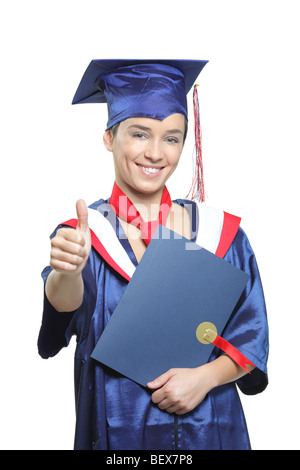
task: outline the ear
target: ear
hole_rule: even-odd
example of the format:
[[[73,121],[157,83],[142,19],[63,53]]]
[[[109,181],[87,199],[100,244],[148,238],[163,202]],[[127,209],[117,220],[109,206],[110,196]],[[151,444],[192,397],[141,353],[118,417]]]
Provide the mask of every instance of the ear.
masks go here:
[[[103,142],[105,146],[108,151],[112,152],[113,146],[113,136],[111,130],[109,129],[110,130],[106,130],[103,136]]]

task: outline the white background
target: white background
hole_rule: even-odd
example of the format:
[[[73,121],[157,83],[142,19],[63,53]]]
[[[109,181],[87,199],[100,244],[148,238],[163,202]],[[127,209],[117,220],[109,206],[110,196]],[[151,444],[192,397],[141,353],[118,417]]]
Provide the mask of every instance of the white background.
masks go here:
[[[1,92],[1,325],[0,448],[5,449],[72,449],[74,430],[73,357],[75,340],[56,357],[45,361],[38,357],[36,343],[41,320],[43,287],[40,272],[49,260],[49,235],[58,223],[75,215],[75,201],[83,197],[88,203],[110,194],[113,181],[112,155],[103,149],[102,136],[106,122],[106,109],[100,105],[70,105],[82,75],[91,59],[108,58],[161,58],[206,59],[210,61],[199,77],[199,87],[207,203],[242,216],[242,224],[256,254],[264,286],[270,326],[269,386],[263,394],[252,397],[242,396],[253,449],[299,449],[299,368],[299,275],[298,224],[299,182],[298,174],[299,144],[299,2],[290,0],[169,1],[165,0],[108,2],[92,0],[12,0],[0,6]],[[172,198],[185,196],[191,184],[193,139],[191,131],[179,167],[168,185]]]

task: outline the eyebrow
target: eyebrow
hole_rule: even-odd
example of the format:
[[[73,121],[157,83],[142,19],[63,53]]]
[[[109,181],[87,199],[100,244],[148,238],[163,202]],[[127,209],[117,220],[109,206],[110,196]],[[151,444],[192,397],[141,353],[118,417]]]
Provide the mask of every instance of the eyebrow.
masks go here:
[[[130,128],[137,128],[141,130],[147,131],[151,131],[151,129],[147,127],[141,125],[135,124],[133,124],[128,127]]]
[[[151,128],[136,124],[133,124],[128,127],[130,128],[137,128],[141,130],[147,131],[151,131],[152,130]],[[178,133],[183,135],[183,131],[182,131],[179,129],[169,129],[171,130],[167,130],[166,133],[173,133],[171,134],[177,133],[178,135]]]
[[[184,134],[182,133],[184,132],[179,129],[170,129],[172,130],[168,130],[167,133],[177,133]]]

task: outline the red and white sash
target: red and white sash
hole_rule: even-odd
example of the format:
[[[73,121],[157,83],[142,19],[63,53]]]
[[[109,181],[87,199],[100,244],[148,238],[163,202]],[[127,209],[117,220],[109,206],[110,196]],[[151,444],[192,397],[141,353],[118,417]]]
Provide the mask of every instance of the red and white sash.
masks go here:
[[[241,218],[230,214],[221,210],[209,207],[202,203],[198,203],[199,215],[199,226],[196,243],[211,252],[222,258],[224,257],[234,239],[240,224]],[[88,221],[91,233],[92,246],[107,263],[126,280],[130,280],[136,268],[130,259],[127,253],[121,244],[112,225],[102,213],[97,210],[88,208]],[[77,219],[71,219],[61,224],[76,228],[77,224]]]
[[[201,203],[198,204],[199,216],[199,227],[196,242],[198,244],[204,248],[222,258],[223,258],[231,245],[237,233],[241,220],[241,218],[228,213],[222,210],[213,208]]]

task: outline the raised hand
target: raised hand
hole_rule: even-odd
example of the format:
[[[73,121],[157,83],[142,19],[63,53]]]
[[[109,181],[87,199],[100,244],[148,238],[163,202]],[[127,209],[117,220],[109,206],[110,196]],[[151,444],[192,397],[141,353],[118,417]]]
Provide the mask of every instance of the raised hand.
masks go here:
[[[58,230],[56,235],[51,241],[50,264],[52,268],[58,272],[71,275],[76,275],[80,273],[85,266],[89,256],[91,248],[91,238],[88,223],[88,213],[86,205],[83,200],[78,200],[76,204],[76,208],[78,223],[76,230],[70,228],[64,227]]]

